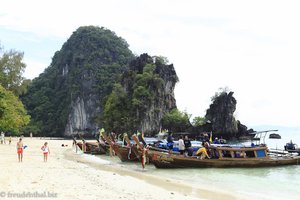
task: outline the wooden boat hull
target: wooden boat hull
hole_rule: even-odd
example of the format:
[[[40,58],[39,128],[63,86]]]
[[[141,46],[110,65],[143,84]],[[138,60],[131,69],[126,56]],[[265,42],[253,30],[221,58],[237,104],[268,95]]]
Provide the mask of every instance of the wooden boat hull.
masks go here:
[[[139,149],[134,145],[130,147],[126,146],[122,146],[115,144],[114,143],[113,148],[116,154],[120,159],[122,162],[135,161],[140,161],[142,156],[142,152],[140,148]],[[168,152],[165,150],[156,148],[154,149],[150,149],[146,151],[146,156],[148,160],[149,161],[146,161],[151,163],[152,155],[158,152]]]
[[[274,166],[295,165],[300,165],[300,157],[281,157],[273,158],[269,157],[265,158],[257,158],[249,159],[241,158],[239,159],[235,158],[213,159],[207,159],[201,160],[195,157],[187,157],[157,153],[152,154],[152,163],[158,168],[205,168],[209,167],[224,168],[239,168],[248,167],[246,168],[255,167],[270,167]]]
[[[134,146],[130,147],[126,146],[122,146],[115,144],[113,145],[113,149],[118,157],[119,157],[122,162],[133,161],[138,161],[140,158],[137,148]]]
[[[86,148],[84,153],[95,154],[106,154],[106,149],[107,149],[106,145],[101,145],[101,148],[99,148],[99,144],[96,142],[86,142],[85,144]],[[76,143],[78,147],[82,150],[82,146],[84,144],[81,142],[77,142],[79,143]]]
[[[118,149],[116,155],[119,157],[122,162],[133,161],[140,161],[142,156],[142,152],[141,149],[136,147],[137,146],[132,146],[131,148],[126,146],[119,146],[118,144]],[[168,152],[167,150],[156,148],[151,148],[146,151],[146,155],[147,163],[151,163],[153,155],[157,153],[157,152],[161,153],[162,152]],[[179,155],[178,151],[174,154]]]

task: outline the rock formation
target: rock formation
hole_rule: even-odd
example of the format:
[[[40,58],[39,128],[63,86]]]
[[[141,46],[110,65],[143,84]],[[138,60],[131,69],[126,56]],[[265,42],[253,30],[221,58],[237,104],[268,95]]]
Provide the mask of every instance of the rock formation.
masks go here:
[[[161,127],[162,119],[165,113],[169,112],[174,108],[176,108],[176,101],[174,95],[174,91],[175,85],[178,80],[178,78],[174,68],[172,64],[168,65],[160,62],[157,60],[152,61],[151,57],[146,54],[142,54],[139,59],[144,60],[148,60],[148,63],[154,63],[156,67],[154,71],[163,82],[159,86],[155,85],[148,85],[152,90],[153,99],[151,101],[143,102],[147,105],[146,109],[140,109],[142,110],[137,109],[137,115],[141,119],[137,127],[139,131],[140,130],[147,132],[158,132]]]
[[[234,114],[234,113],[236,109],[236,105],[237,101],[236,100],[233,96],[233,92],[229,92],[223,91],[212,98],[212,103],[206,113],[206,114],[205,118],[210,121],[211,125],[212,126],[210,126],[215,136],[222,136],[223,138],[227,138],[236,137],[247,132],[247,127],[235,119]]]
[[[116,87],[106,104],[107,109],[104,114],[107,128],[120,132],[125,131],[136,132],[137,130],[147,132],[158,132],[161,127],[163,115],[176,107],[176,101],[174,95],[174,89],[175,85],[178,80],[176,73],[172,64],[170,65],[166,64],[160,57],[151,57],[147,54],[143,54],[132,61],[129,67],[129,70],[122,75],[119,87]],[[126,118],[126,124],[121,122]],[[119,116],[121,110],[122,114]],[[121,86],[124,89],[120,89]]]
[[[178,79],[173,65],[168,65],[164,57],[153,57],[143,54],[135,59],[125,40],[115,35],[112,31],[102,28],[91,26],[78,28],[64,44],[61,49],[55,53],[51,64],[40,76],[33,80],[26,94],[21,97],[23,102],[31,116],[31,122],[27,129],[36,134],[48,136],[68,136],[78,133],[89,135],[95,134],[97,130],[105,125],[107,130],[132,131],[138,131],[157,132],[161,126],[161,119],[165,113],[176,107],[176,102],[174,96],[174,88]],[[112,92],[114,88],[118,84],[115,88],[119,91]],[[107,113],[103,114],[106,109]]]
[[[127,69],[130,62],[134,57],[125,40],[117,36],[111,31],[107,29],[91,26],[78,28],[64,44],[60,51],[56,52],[49,67],[37,78],[33,80],[32,84],[27,93],[22,99],[26,106],[32,118],[31,125],[35,127],[41,134],[57,136],[73,134],[77,132],[88,134],[94,133],[101,124],[100,117],[105,97],[110,93],[117,76],[123,73]]]

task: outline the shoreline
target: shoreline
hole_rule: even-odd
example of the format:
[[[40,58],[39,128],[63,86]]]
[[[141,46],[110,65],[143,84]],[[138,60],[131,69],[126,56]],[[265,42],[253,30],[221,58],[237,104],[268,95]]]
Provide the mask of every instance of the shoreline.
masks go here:
[[[201,189],[177,180],[168,178],[164,178],[153,175],[148,174],[143,172],[142,169],[139,171],[135,171],[118,166],[113,166],[110,164],[98,164],[97,162],[89,160],[83,157],[79,154],[76,154],[73,150],[69,149],[64,153],[66,159],[79,162],[87,165],[94,168],[111,172],[116,173],[122,176],[129,176],[139,180],[145,181],[145,182],[155,186],[158,186],[172,193],[176,192],[181,194],[185,196],[194,196],[192,197],[207,199],[212,200],[216,200],[220,199],[224,200],[231,199],[231,200],[237,198],[230,194],[205,188]],[[87,156],[94,156],[92,155],[84,155]]]
[[[0,195],[6,195],[8,200],[8,192],[16,193],[29,192],[47,192],[58,195],[52,199],[138,199],[142,198],[151,199],[196,199],[221,200],[238,199],[234,194],[201,186],[195,186],[173,179],[160,177],[140,171],[135,171],[109,164],[100,164],[89,158],[90,155],[84,155],[76,154],[72,147],[72,140],[48,140],[37,138],[30,138],[24,137],[24,145],[29,146],[24,151],[24,156],[23,163],[18,163],[16,149],[16,144],[17,138],[13,138],[13,141],[11,145],[6,144],[0,145],[0,165],[2,169],[0,173]],[[50,153],[47,164],[43,162],[42,153],[40,149],[45,141],[49,142]],[[61,144],[67,144],[69,147],[62,147]]]

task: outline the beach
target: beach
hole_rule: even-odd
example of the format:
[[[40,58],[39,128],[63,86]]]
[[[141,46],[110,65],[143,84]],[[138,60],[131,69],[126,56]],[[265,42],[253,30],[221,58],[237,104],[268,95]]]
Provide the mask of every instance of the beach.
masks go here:
[[[74,199],[158,199],[236,199],[232,193],[210,189],[208,186],[200,185],[196,187],[179,181],[174,179],[153,176],[142,171],[131,171],[124,168],[96,162],[89,157],[75,152],[72,146],[72,140],[56,140],[36,138],[24,138],[23,142],[27,147],[24,151],[23,163],[19,163],[17,158],[16,147],[17,138],[13,138],[12,144],[4,144],[0,145],[0,164],[1,168],[0,175],[0,199]],[[48,142],[50,150],[48,162],[44,162],[41,148],[44,142]],[[62,144],[68,146],[62,147]]]

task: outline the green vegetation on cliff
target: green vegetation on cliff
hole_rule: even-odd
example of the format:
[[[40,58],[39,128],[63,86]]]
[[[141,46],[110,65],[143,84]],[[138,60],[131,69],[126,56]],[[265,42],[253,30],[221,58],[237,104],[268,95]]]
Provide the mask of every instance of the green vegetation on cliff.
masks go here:
[[[161,57],[151,57],[147,54],[143,54],[131,62],[129,70],[124,73],[119,84],[116,84],[105,105],[103,116],[104,124],[106,129],[115,131],[120,133],[128,131],[132,132],[139,131],[158,132],[161,127],[161,120],[165,113],[176,107],[173,91],[175,84],[178,79],[173,67],[173,65],[168,65],[164,59],[158,59]]]
[[[163,117],[162,124],[163,124],[163,128],[173,132],[184,132],[188,130],[191,126],[190,119],[191,115],[186,112],[182,112],[177,109],[173,109]]]
[[[104,124],[103,124],[106,129],[107,130],[119,132],[123,133],[123,132],[127,131],[132,128],[133,121],[130,101],[128,95],[124,89],[121,84],[115,84],[115,85],[111,94],[109,95],[107,100],[105,104],[103,115]]]
[[[91,26],[78,28],[71,36],[62,47],[61,50],[56,52],[49,67],[37,78],[33,80],[28,92],[21,97],[32,119],[26,131],[33,131],[43,135],[54,136],[60,136],[64,134],[66,129],[67,124],[75,129],[80,129],[88,131],[92,125],[97,123],[99,112],[106,96],[111,93],[114,84],[117,77],[127,69],[129,61],[133,59],[133,55],[129,49],[125,40],[119,37],[113,32],[107,29]],[[83,116],[77,116],[79,112]]]

